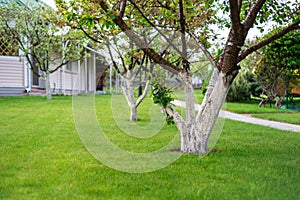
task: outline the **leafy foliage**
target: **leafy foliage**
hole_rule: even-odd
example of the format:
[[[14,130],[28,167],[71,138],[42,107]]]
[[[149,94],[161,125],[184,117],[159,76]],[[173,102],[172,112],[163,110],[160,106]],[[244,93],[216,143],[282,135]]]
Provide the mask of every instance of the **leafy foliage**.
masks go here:
[[[265,25],[272,21],[278,25],[282,25],[286,23],[290,23],[293,21],[299,20],[299,12],[300,6],[299,1],[281,0],[283,1],[270,0],[266,0],[257,16],[257,20],[254,22],[254,26],[262,32],[266,29]],[[223,19],[220,19],[220,26],[224,26],[228,28],[231,26],[229,16],[228,18],[230,12],[230,8],[229,1],[220,1],[218,5],[222,11],[224,16]],[[247,15],[249,11],[249,8],[255,4],[253,1],[246,0],[242,0],[241,3],[242,3],[240,17],[241,21],[245,20]]]
[[[279,86],[283,84],[288,84],[288,82],[293,82],[300,78],[300,30],[296,30],[291,32],[283,37],[275,41],[265,48],[263,50],[255,68],[254,73],[255,77],[257,81],[263,89],[266,95],[274,97],[278,95]]]
[[[154,84],[151,91],[151,95],[154,103],[160,105],[164,110],[168,108],[166,107],[170,107],[171,103],[174,99],[172,96],[172,91],[168,88],[165,86],[160,86],[162,85],[155,83],[157,84]],[[165,111],[166,116],[166,120],[167,124],[174,124],[173,117],[171,116],[166,112]]]
[[[231,86],[227,95],[227,100],[231,102],[239,102],[243,101],[250,100],[251,94],[251,87],[249,83],[245,77],[246,77],[245,73],[241,72],[233,82]]]
[[[37,66],[43,72],[48,72],[52,73],[64,65],[73,60],[76,60],[80,58],[80,49],[78,49],[79,37],[79,33],[73,34],[72,32],[60,27],[62,20],[54,11],[48,8],[36,6],[31,8],[20,6],[16,4],[9,5],[11,6],[1,8],[0,13],[0,30],[1,36],[4,40],[14,42],[10,45],[17,44],[19,49],[22,50],[21,56],[28,58],[29,62],[33,65]],[[42,76],[38,71],[34,71],[40,76]],[[50,65],[57,65],[51,68]],[[68,43],[68,45],[64,44]]]
[[[18,56],[25,57],[29,63],[33,72],[38,76],[47,80],[47,97],[51,98],[49,74],[55,72],[63,66],[70,62],[77,60],[81,57],[81,51],[84,43],[83,34],[78,33],[63,27],[64,23],[64,18],[56,14],[56,12],[48,7],[38,6],[27,7],[16,4],[11,4],[7,6],[0,8],[0,39],[10,42],[10,45],[16,45],[23,52]]]

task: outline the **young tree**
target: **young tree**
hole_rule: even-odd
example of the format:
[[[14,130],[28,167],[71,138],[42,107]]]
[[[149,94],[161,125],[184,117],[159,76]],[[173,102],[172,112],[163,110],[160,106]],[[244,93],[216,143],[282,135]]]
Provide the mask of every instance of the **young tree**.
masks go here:
[[[66,14],[69,19],[78,17],[83,21],[89,22],[92,27],[104,28],[112,33],[117,29],[125,33],[130,40],[143,50],[145,54],[151,58],[157,64],[179,76],[184,86],[186,107],[186,120],[169,104],[165,107],[165,111],[172,117],[181,134],[181,151],[188,153],[206,153],[209,151],[208,146],[208,141],[219,112],[232,82],[239,72],[239,63],[250,54],[273,41],[283,36],[292,30],[299,28],[299,4],[286,1],[257,0],[253,1],[243,0],[233,0],[225,1],[220,4],[210,0],[197,1],[193,0],[175,0],[169,1],[165,0],[145,1],[123,0],[108,1],[102,0],[96,0],[89,2],[93,4],[92,9],[84,4],[90,1],[82,0],[70,5],[79,8],[77,13],[72,11]],[[190,70],[190,63],[187,58],[187,38],[193,38],[197,43],[214,68],[207,90],[199,111],[195,114],[195,102],[192,84],[192,74]],[[141,27],[151,27],[157,30],[173,49],[181,59],[175,64],[169,60],[160,55],[159,51],[146,43],[141,36],[134,30]],[[267,22],[274,22],[282,27],[277,32],[263,40],[249,47],[244,46],[245,41],[249,31],[252,27]],[[226,26],[229,30],[221,55],[213,57],[209,50],[209,45],[206,43],[215,37],[215,33],[210,29],[208,25],[214,23],[219,27]],[[180,46],[172,45],[172,41],[161,32],[162,28],[180,31],[181,35]],[[224,11],[224,19],[218,19],[219,11]],[[83,12],[86,8],[90,8],[91,12]]]
[[[79,59],[82,47],[77,44],[81,43],[78,40],[82,38],[82,34],[74,33],[71,31],[67,32],[59,25],[63,25],[63,21],[61,17],[57,15],[55,11],[47,7],[42,6],[21,6],[17,4],[13,4],[0,8],[0,33],[3,40],[10,42],[10,46],[17,45],[21,53],[18,55],[27,59],[34,74],[45,79],[46,81],[46,89],[47,99],[52,99],[50,84],[50,74],[56,71],[68,63]]]
[[[286,94],[287,87],[289,87],[290,83],[295,81],[299,79],[300,75],[300,30],[295,30],[290,32],[281,38],[273,42],[269,45],[262,49],[260,53],[260,57],[254,69],[254,74],[257,81],[261,86],[263,90],[267,97],[260,102],[259,106],[266,103],[271,102],[276,99],[275,107],[280,107],[283,99]]]
[[[149,59],[146,55],[142,50],[138,48],[134,48],[134,44],[129,41],[123,40],[123,45],[119,45],[116,38],[111,38],[111,42],[107,41],[104,51],[108,51],[109,57],[115,69],[122,79],[122,88],[124,96],[126,97],[127,103],[130,109],[130,121],[138,121],[138,108],[148,93],[150,89],[150,77],[153,66]],[[141,82],[145,82],[145,86],[144,90],[136,100],[135,95],[135,88],[134,84],[136,81],[138,76],[140,77],[139,86],[141,86]]]

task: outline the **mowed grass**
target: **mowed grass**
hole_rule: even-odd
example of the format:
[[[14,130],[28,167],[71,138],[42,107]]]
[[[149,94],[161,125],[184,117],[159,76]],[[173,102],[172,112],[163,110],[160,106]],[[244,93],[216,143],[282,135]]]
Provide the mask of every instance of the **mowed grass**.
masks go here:
[[[258,107],[258,102],[252,101],[248,102],[244,102],[240,103],[234,102],[236,103],[230,102],[226,102],[223,107],[227,110],[229,111],[238,113],[243,114],[250,114],[254,117],[277,121],[300,125],[300,112],[295,110],[281,109],[276,108],[273,104],[271,108],[268,103],[268,105],[264,107]],[[296,105],[300,105],[300,100],[296,100]]]
[[[184,155],[167,167],[150,173],[134,174],[117,171],[104,165],[89,154],[81,142],[75,127],[72,114],[72,97],[54,97],[53,101],[48,101],[41,97],[9,97],[0,99],[0,199],[231,199],[298,199],[300,195],[300,159],[299,152],[300,134],[284,131],[227,120],[220,138],[216,146],[216,153],[211,153],[201,159],[196,155]],[[97,115],[102,127],[115,143],[126,149],[139,152],[152,150],[166,144],[176,133],[176,128],[172,126],[165,126],[161,133],[147,141],[142,141],[138,143],[136,138],[125,137],[115,125],[113,119],[110,115],[110,96],[96,96]],[[152,101],[147,100],[139,115],[141,119],[138,123],[144,125],[148,123],[147,108]]]
[[[300,125],[300,112],[296,112],[294,113],[276,113],[258,114],[252,114],[252,116],[256,117],[270,120],[283,122],[295,124]]]

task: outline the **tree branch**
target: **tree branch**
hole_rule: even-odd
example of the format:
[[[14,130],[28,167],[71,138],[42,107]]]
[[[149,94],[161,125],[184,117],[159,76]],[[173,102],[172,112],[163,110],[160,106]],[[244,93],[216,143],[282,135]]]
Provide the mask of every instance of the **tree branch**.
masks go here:
[[[268,44],[283,36],[291,31],[296,29],[300,29],[299,23],[300,25],[300,20],[299,20],[294,23],[291,24],[287,27],[277,33],[266,39],[256,44],[241,52],[241,53],[238,58],[238,62],[242,61],[245,58],[250,54]]]
[[[143,93],[137,100],[135,104],[135,105],[137,108],[146,96],[150,88],[150,80],[147,80]]]
[[[233,30],[237,31],[240,27],[241,23],[240,22],[240,12],[238,2],[237,0],[231,0],[229,1],[230,7],[230,16]]]
[[[238,13],[242,12],[241,11],[242,5],[242,0],[237,0],[238,8]]]
[[[199,45],[204,54],[210,62],[216,69],[218,66],[216,62],[210,53],[205,46],[199,39],[191,30],[187,29],[188,34],[192,37],[194,38],[194,39]]]
[[[89,38],[93,41],[97,43],[101,43],[101,41],[96,39],[97,38],[92,37],[91,35],[86,32],[82,26],[79,26],[79,29]]]
[[[72,60],[70,60],[68,61],[62,62],[62,63],[52,70],[46,70],[50,73],[52,73],[56,71],[64,65],[68,64],[70,62],[77,61],[75,60],[70,61]]]
[[[246,32],[251,28],[255,21],[256,17],[266,0],[256,0],[256,2],[252,4],[251,8],[250,8],[248,13],[243,23],[241,24],[243,24],[245,29],[246,29]]]
[[[172,8],[168,5],[167,6],[167,2],[166,1],[165,6],[162,2],[158,0],[156,1],[160,6],[160,8],[164,8],[173,12],[176,13],[176,10]]]
[[[117,41],[115,37],[114,36],[113,40],[116,52],[117,52],[121,60],[123,69],[124,71],[121,73],[123,74],[127,72],[127,70],[125,62],[123,57],[117,45]],[[109,44],[109,41],[108,42]]]
[[[167,70],[177,74],[181,71],[181,69],[164,59],[151,48],[149,48],[147,44],[135,33],[131,30],[125,22],[124,20],[117,16],[116,15],[114,19],[112,19],[127,36],[139,47],[150,57],[151,57],[153,61],[160,65]],[[109,8],[106,4],[104,0],[95,0],[95,2],[97,2],[105,12],[108,12]]]
[[[106,42],[107,49],[108,47],[109,54],[112,60],[113,65],[115,69],[117,72],[118,73],[120,74],[120,71],[115,61],[114,61],[110,47],[111,46],[107,43]]]
[[[166,37],[166,35],[161,31],[148,19],[137,5],[131,0],[129,0],[131,3],[138,11],[147,22],[148,23],[157,31],[158,31],[158,32],[168,43],[169,44],[174,48],[177,53],[183,57],[184,57],[184,54],[170,41],[168,37]]]
[[[179,0],[179,13],[180,27],[181,37],[182,49],[183,67],[186,71],[189,71],[190,69],[189,64],[187,60],[187,50],[185,34],[186,30],[185,31],[186,24],[184,12],[183,4],[182,0]]]
[[[125,11],[127,0],[121,0],[120,4],[119,15],[120,18],[123,18]]]
[[[182,117],[175,109],[175,108],[172,107],[174,106],[170,106],[165,109],[165,110],[167,114],[173,117],[173,120],[179,130],[184,130],[182,129],[186,127],[186,126],[185,122]]]

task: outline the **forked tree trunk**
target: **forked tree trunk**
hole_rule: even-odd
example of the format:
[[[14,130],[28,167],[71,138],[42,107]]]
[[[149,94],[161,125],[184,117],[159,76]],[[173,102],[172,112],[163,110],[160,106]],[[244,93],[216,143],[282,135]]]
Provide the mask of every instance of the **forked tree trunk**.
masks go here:
[[[137,110],[135,106],[134,91],[133,84],[133,80],[125,78],[123,78],[124,82],[123,81],[122,87],[123,93],[126,99],[127,103],[129,107],[130,113],[130,121],[137,121],[138,117],[137,114]]]
[[[167,112],[174,117],[174,121],[181,134],[181,151],[185,153],[206,153],[209,151],[208,147],[208,143],[211,132],[214,125],[217,119],[220,110],[224,102],[231,83],[234,77],[232,76],[226,76],[224,73],[220,72],[216,69],[211,79],[210,84],[199,110],[197,115],[195,115],[195,109],[194,90],[192,86],[191,77],[187,74],[181,74],[180,77],[184,84],[185,95],[186,109],[186,120],[183,120],[181,116],[173,109],[167,109]]]
[[[50,73],[49,72],[45,72],[46,76],[46,95],[48,100],[51,100],[52,98],[51,88],[50,83]]]
[[[124,81],[123,82],[122,87],[123,93],[126,98],[126,100],[128,104],[130,112],[130,121],[137,121],[138,119],[138,107],[143,100],[146,96],[149,90],[150,85],[149,82],[150,81],[147,81],[143,94],[136,100],[135,101],[134,92],[134,87],[133,83],[134,79],[134,75],[132,74],[131,70],[128,70],[126,74],[126,77],[122,77]]]

